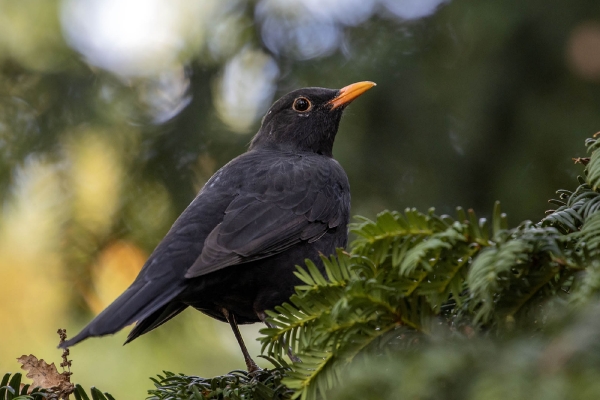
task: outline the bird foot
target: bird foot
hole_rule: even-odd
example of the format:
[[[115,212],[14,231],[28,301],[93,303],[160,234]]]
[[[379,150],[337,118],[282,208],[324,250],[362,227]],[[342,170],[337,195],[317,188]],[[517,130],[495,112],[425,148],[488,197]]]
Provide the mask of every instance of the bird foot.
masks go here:
[[[251,375],[261,371],[263,370],[251,359],[247,360],[246,361],[247,369],[249,374],[251,374]]]

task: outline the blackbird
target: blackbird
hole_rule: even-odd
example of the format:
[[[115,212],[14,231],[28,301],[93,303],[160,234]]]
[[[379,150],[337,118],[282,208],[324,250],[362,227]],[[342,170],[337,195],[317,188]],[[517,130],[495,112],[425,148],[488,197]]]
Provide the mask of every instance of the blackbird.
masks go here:
[[[130,287],[73,338],[62,343],[63,349],[90,337],[112,334],[137,321],[125,344],[158,327],[190,306],[212,317],[230,324],[242,351],[249,371],[258,369],[245,347],[237,325],[265,321],[265,312],[289,299],[299,281],[292,272],[308,258],[322,267],[319,256],[332,254],[336,248],[346,246],[350,204],[350,191],[346,173],[332,155],[333,145],[343,111],[349,103],[376,84],[368,81],[351,84],[339,90],[313,87],[292,91],[275,102],[264,117],[260,129],[251,141],[248,151],[229,162],[212,176],[153,252]]]

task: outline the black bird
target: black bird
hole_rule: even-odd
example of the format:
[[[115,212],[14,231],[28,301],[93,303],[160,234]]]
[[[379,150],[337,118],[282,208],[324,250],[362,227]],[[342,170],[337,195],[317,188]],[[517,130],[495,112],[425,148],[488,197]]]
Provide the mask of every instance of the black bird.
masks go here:
[[[303,88],[287,94],[273,104],[263,119],[260,129],[251,142],[248,151],[234,159],[214,174],[179,218],[151,255],[130,287],[73,338],[61,344],[64,349],[89,337],[112,334],[133,323],[138,322],[127,338],[127,343],[161,325],[190,306],[216,319],[229,322],[243,353],[249,372],[258,369],[248,353],[236,325],[265,321],[265,311],[288,300],[299,282],[293,273],[296,265],[303,264],[306,257],[320,265],[319,254],[332,255],[336,247],[346,247],[350,204],[349,182],[343,168],[333,159],[332,148],[343,111],[350,102],[376,84],[371,82],[358,82],[338,90],[322,88]]]

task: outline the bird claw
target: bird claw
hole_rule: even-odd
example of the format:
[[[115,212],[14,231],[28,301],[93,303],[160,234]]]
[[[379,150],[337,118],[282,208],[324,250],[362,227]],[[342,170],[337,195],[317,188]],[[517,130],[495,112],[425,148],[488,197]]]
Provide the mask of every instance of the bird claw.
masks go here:
[[[249,375],[252,375],[257,374],[257,373],[262,371],[262,370],[254,361],[250,359],[249,361],[246,361],[248,371]]]

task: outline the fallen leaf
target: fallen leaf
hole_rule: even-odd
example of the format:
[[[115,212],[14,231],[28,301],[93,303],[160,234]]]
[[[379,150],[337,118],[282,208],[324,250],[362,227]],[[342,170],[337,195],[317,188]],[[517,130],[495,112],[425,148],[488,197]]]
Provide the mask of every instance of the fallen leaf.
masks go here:
[[[21,369],[27,371],[26,377],[33,380],[32,388],[39,387],[46,389],[60,398],[67,398],[69,394],[74,391],[74,386],[66,375],[59,373],[54,363],[48,364],[42,359],[38,360],[34,355],[30,354],[29,356],[24,355],[17,359],[22,365]]]

